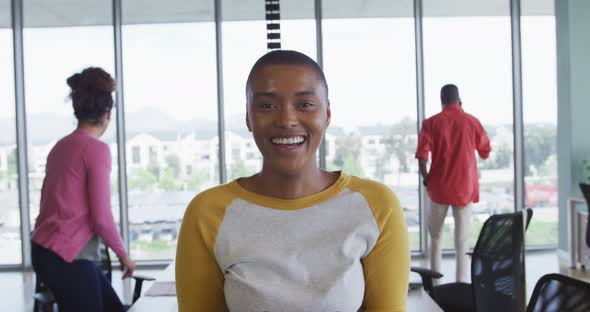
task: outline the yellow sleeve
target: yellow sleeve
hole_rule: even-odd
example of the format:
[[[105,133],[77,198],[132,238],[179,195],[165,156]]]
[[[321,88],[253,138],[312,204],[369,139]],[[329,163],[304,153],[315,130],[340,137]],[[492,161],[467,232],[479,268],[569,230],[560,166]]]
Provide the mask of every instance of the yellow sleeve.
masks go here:
[[[379,183],[371,183],[370,187],[360,190],[370,204],[380,231],[379,237],[376,244],[369,254],[362,260],[365,277],[365,292],[363,307],[363,312],[406,312],[406,306],[410,266],[410,254],[406,221],[398,200],[394,193],[387,187]]]
[[[192,200],[188,206],[183,219],[177,245],[176,258],[176,283],[178,306],[180,312],[188,311],[192,312],[207,311],[227,311],[224,296],[224,277],[215,257],[215,240],[227,207],[233,198],[221,186],[200,194]]]

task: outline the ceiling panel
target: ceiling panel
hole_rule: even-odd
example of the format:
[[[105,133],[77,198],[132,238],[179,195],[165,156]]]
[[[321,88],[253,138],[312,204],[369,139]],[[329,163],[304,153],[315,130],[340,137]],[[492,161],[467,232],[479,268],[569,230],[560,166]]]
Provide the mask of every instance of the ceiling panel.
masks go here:
[[[112,12],[110,1],[74,0],[24,0],[24,22],[26,27],[57,27],[103,25],[112,24]],[[214,15],[213,8],[213,1],[193,0],[123,0],[124,24],[197,22],[212,21]],[[411,17],[413,13],[413,1],[403,0],[323,0],[323,18],[360,18],[383,17]],[[484,16],[509,15],[508,0],[423,0],[424,16]],[[264,0],[223,0],[223,20],[250,20],[263,19]],[[283,0],[281,14],[283,19],[305,19],[312,18],[314,1]],[[554,15],[553,0],[522,0],[522,15]],[[0,11],[3,15],[10,11],[10,1],[0,1]],[[9,18],[0,18],[0,27],[10,27]]]

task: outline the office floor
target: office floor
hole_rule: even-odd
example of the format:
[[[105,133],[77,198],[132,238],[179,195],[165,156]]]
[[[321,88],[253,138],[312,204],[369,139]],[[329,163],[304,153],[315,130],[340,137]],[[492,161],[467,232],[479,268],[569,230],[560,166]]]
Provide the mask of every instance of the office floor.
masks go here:
[[[31,311],[34,282],[33,274],[29,272],[0,272],[0,305],[3,311]],[[560,263],[554,251],[543,251],[541,252],[529,252],[526,257],[527,285],[527,293],[529,297],[537,280],[544,274],[558,272],[572,276],[590,282],[590,270],[586,271],[569,269],[565,263]],[[133,283],[121,280],[121,273],[118,271],[114,271],[113,282],[114,287],[118,294],[128,302],[132,292]],[[454,257],[445,257],[443,260],[443,276],[441,283],[452,282],[454,278],[454,273],[455,267]],[[147,275],[154,275],[158,270],[138,270],[136,274]],[[414,260],[411,265],[428,267],[426,260]],[[418,281],[419,277],[413,273],[410,278],[413,281]],[[149,283],[143,289],[143,291],[150,287]]]

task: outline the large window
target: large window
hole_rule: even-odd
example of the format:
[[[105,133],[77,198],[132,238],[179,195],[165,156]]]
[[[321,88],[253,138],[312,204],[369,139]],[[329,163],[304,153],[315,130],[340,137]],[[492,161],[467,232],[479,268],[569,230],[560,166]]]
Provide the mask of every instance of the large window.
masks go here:
[[[171,259],[175,257],[176,242],[181,220],[188,203],[197,193],[218,183],[218,157],[215,32],[213,20],[213,3],[188,3],[172,8],[165,4],[155,4],[148,10],[163,19],[158,23],[154,23],[147,11],[138,10],[137,5],[132,2],[123,2],[123,62],[124,66],[127,173],[128,183],[129,223],[131,243],[131,256],[137,260]],[[188,14],[177,15],[173,13],[182,11]]]
[[[329,85],[332,114],[332,122],[326,136],[328,169],[340,169],[349,174],[381,181],[390,187],[399,198],[406,217],[410,233],[411,246],[414,251],[420,248],[420,226],[418,196],[418,167],[414,155],[417,142],[417,128],[414,23],[411,1],[407,1],[406,10],[378,12],[386,17],[362,18],[342,12],[335,1],[327,1],[324,13],[323,27],[324,67]]]
[[[523,104],[524,115],[525,179],[525,203],[527,207],[533,207],[534,215],[527,233],[526,242],[528,246],[556,246],[558,237],[558,225],[557,146],[556,138],[557,126],[556,41],[554,9],[552,5],[548,5],[542,10],[527,9],[527,3],[532,4],[538,3],[533,0],[525,0],[523,4],[523,16],[521,17]],[[581,167],[583,164],[573,164],[574,167]]]
[[[45,164],[48,153],[57,141],[74,130],[77,124],[68,95],[70,90],[66,83],[66,79],[73,74],[89,66],[101,67],[114,76],[113,29],[110,25],[112,20],[112,9],[109,1],[99,5],[90,0],[78,1],[74,7],[68,3],[51,5],[52,10],[46,10],[46,2],[37,0],[24,1],[24,28],[23,32],[24,42],[25,88],[27,128],[30,205],[30,215],[32,225],[39,212],[40,192],[45,173]],[[113,162],[113,168],[111,174],[112,184],[117,185],[115,126],[113,122],[101,139],[110,145]],[[113,214],[118,221],[119,212],[118,192],[113,186],[111,196]],[[80,8],[93,8],[89,10]]]
[[[221,57],[217,58],[214,1],[142,1],[122,1],[122,52],[126,167],[128,208],[131,254],[137,260],[166,260],[174,258],[178,229],[187,204],[199,192],[220,183],[218,124],[225,122],[225,168],[228,181],[258,172],[263,160],[246,125],[245,81],[254,62],[268,51],[264,1],[221,0]],[[420,235],[424,225],[419,214],[418,165],[414,157],[417,141],[417,102],[414,0],[382,1],[323,0],[322,5],[322,30],[323,64],[330,90],[332,121],[326,135],[326,168],[379,181],[390,187],[399,198],[408,223],[412,250],[419,251],[425,240]],[[26,119],[30,207],[19,207],[13,59],[10,0],[0,0],[0,197],[0,265],[21,263],[20,210],[29,209],[31,226],[39,212],[40,192],[45,173],[46,156],[57,141],[77,127],[65,79],[89,66],[100,66],[114,76],[113,8],[110,1],[70,0],[49,4],[40,0],[23,0],[24,27],[23,34]],[[474,205],[470,243],[474,245],[484,221],[492,214],[513,211],[515,202],[511,22],[509,0],[453,0],[451,4],[435,0],[423,0],[423,52],[424,68],[425,118],[440,112],[440,87],[451,82],[459,87],[464,110],[480,120],[491,138],[492,152],[488,160],[478,160],[480,179],[480,202]],[[525,204],[536,212],[527,235],[527,246],[545,247],[557,244],[557,118],[555,24],[553,1],[521,0],[522,80],[524,143]],[[281,1],[280,21],[282,49],[297,50],[317,59],[315,1]],[[114,217],[119,223],[118,157],[115,117],[102,139],[110,146],[112,158],[111,199]],[[444,225],[443,248],[453,248],[453,219],[450,210]],[[218,116],[217,62],[221,62],[224,116]]]
[[[223,22],[222,26],[223,34],[222,40],[223,50],[222,60],[223,64],[223,82],[225,118],[225,143],[227,180],[230,181],[239,177],[253,174],[260,170],[262,163],[262,158],[251,135],[248,131],[245,123],[246,113],[246,102],[245,87],[248,74],[255,61],[267,51],[266,42],[266,24],[264,20],[264,4],[261,0],[259,7],[250,7],[248,20],[238,14],[242,11],[235,7],[235,3],[231,1],[222,1]],[[256,156],[251,159],[241,158],[248,153],[252,153]]]
[[[440,89],[444,84],[452,83],[458,86],[464,110],[481,121],[491,140],[492,152],[487,160],[478,160],[480,176],[480,202],[473,205],[473,217],[471,229],[470,246],[474,245],[484,221],[492,214],[514,211],[513,113],[511,39],[509,1],[475,1],[469,0],[455,1],[452,7],[441,6],[438,0],[425,0],[423,25],[424,35],[424,69],[426,118],[441,111]],[[453,248],[453,218],[450,209],[445,223],[443,241],[443,248]]]
[[[4,47],[0,49],[0,84],[3,90],[0,94],[0,201],[3,205],[0,209],[0,251],[0,264],[17,264],[21,262],[20,214],[19,213],[17,163],[16,150],[14,85],[12,33],[11,25],[10,10],[0,10],[0,46]],[[10,0],[1,0],[0,8],[10,8]]]

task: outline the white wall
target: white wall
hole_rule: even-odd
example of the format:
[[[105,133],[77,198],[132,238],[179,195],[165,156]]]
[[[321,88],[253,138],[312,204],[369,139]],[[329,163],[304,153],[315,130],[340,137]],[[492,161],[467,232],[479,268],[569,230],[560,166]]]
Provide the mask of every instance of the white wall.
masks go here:
[[[580,195],[578,185],[584,178],[582,167],[582,159],[590,159],[590,37],[588,33],[590,29],[590,0],[556,0],[557,53],[558,83],[558,166],[560,194],[559,199],[559,249],[568,250],[567,207],[567,198],[572,195]]]

